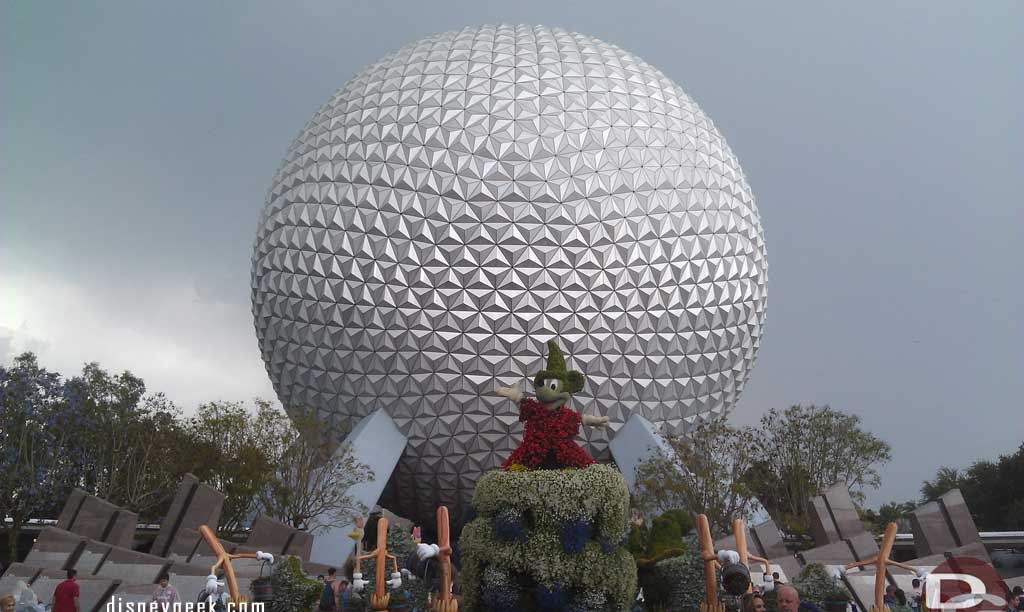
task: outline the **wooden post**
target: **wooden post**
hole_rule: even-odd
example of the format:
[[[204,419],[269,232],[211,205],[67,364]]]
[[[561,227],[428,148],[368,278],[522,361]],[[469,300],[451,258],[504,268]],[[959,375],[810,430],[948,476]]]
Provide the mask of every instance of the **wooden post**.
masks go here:
[[[373,558],[376,562],[375,583],[375,592],[370,597],[371,608],[376,611],[386,611],[389,604],[390,594],[386,592],[386,564],[388,560],[392,561],[395,573],[399,572],[396,557],[387,553],[387,537],[388,523],[386,517],[382,517],[378,520],[377,529],[377,548],[373,552],[356,557],[355,571],[361,574],[360,565],[361,560]]]
[[[896,522],[890,522],[885,530],[878,555],[868,560],[852,563],[845,566],[847,570],[874,564],[876,568],[875,587],[875,600],[872,612],[888,612],[888,608],[884,603],[885,584],[887,577],[887,566],[890,565],[911,571],[916,573],[916,569],[912,566],[889,559],[893,547],[897,530]]]
[[[733,523],[733,530],[736,542],[737,550],[740,557],[740,562],[749,570],[751,561],[762,563],[765,567],[766,573],[771,571],[770,564],[768,560],[764,558],[750,554],[747,545],[744,520],[739,519],[735,519]],[[751,580],[751,584],[748,586],[747,593],[753,592],[753,584]]]
[[[749,556],[746,538],[745,525],[743,519],[734,519],[733,526],[734,537],[736,542],[737,552],[740,558],[740,563],[749,570]],[[752,592],[752,582],[748,587],[747,592]]]
[[[432,612],[458,612],[458,601],[453,598],[451,592],[451,563],[450,559],[452,552],[450,541],[449,514],[446,506],[440,506],[437,511],[438,544],[439,548],[438,557],[441,568],[441,580],[439,598],[433,603]]]
[[[238,603],[245,601],[240,594],[236,578],[231,561],[240,558],[257,559],[256,553],[229,554],[210,528],[206,525],[199,525],[200,533],[218,560],[211,568],[211,574],[215,575],[218,568],[223,567],[225,575],[225,580],[229,596],[233,602]]]
[[[701,550],[702,558],[704,565],[706,600],[701,605],[701,612],[719,612],[725,608],[719,603],[717,595],[718,589],[718,583],[716,571],[717,558],[715,553],[708,520],[705,514],[698,514],[696,524]]]

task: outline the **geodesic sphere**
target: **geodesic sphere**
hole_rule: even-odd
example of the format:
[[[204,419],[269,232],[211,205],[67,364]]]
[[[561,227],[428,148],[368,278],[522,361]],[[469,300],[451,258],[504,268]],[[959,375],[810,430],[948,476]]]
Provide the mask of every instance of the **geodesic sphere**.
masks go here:
[[[635,412],[676,434],[731,408],[748,378],[760,340],[766,301],[766,255],[758,211],[739,165],[716,128],[691,99],[660,71],[617,47],[583,35],[543,26],[481,26],[430,36],[371,64],[338,91],[297,136],[273,181],[259,225],[253,258],[252,295],[256,332],[267,369],[282,403],[291,411],[314,409],[321,418],[347,429],[378,408],[386,411],[410,440],[382,500],[391,510],[430,524],[437,504],[446,503],[458,517],[481,472],[496,467],[518,445],[522,430],[516,405],[494,393],[497,386],[518,383],[528,392],[533,374],[544,367],[547,340],[556,334],[571,368],[585,372],[587,386],[573,401],[574,408],[611,418],[609,431],[585,428],[579,439],[596,459],[608,458],[607,439]]]

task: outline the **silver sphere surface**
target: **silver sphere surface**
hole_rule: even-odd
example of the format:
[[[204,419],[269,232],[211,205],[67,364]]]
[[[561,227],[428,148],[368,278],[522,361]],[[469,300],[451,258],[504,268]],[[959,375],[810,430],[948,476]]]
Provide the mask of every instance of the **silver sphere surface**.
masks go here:
[[[529,392],[532,375],[544,367],[547,340],[557,335],[570,367],[586,373],[586,387],[573,401],[582,412],[611,417],[609,430],[584,428],[585,449],[598,459],[608,459],[608,438],[635,412],[667,431],[680,434],[701,421],[727,414],[749,378],[765,318],[767,258],[759,214],[739,164],[715,126],[682,89],[651,65],[609,43],[557,28],[500,25],[475,27],[429,36],[381,59],[355,76],[318,111],[293,142],[271,186],[258,228],[252,263],[252,302],[259,347],[278,396],[290,413],[310,410],[344,431],[375,410],[384,409],[410,440],[381,501],[394,511],[431,525],[436,505],[446,503],[458,517],[482,472],[496,467],[518,444],[522,430],[516,405],[494,393],[496,386],[518,383]]]

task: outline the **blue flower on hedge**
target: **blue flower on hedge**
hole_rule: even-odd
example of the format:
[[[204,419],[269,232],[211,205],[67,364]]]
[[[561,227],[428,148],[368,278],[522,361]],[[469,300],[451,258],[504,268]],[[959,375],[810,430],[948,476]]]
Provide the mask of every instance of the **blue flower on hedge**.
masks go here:
[[[523,514],[521,510],[514,508],[508,508],[498,513],[493,520],[493,525],[497,538],[503,541],[513,541],[521,539],[525,537],[525,530],[523,524]]]
[[[568,607],[567,612],[602,612],[608,609],[606,603],[607,599],[604,593],[592,591],[582,591],[577,593],[573,598],[571,605]]]
[[[568,603],[568,594],[562,585],[555,585],[549,588],[543,585],[539,585],[536,590],[536,596],[538,608],[542,610],[554,610],[563,611],[566,607]]]
[[[517,612],[518,602],[518,598],[514,592],[504,588],[486,589],[483,597],[489,609],[495,612]]]
[[[560,538],[564,552],[572,554],[581,553],[584,549],[586,543],[590,538],[592,531],[592,527],[591,523],[584,519],[577,519],[568,521],[562,524],[560,531]]]
[[[606,538],[600,538],[600,544],[602,551],[606,554],[611,554],[615,548],[615,544]]]

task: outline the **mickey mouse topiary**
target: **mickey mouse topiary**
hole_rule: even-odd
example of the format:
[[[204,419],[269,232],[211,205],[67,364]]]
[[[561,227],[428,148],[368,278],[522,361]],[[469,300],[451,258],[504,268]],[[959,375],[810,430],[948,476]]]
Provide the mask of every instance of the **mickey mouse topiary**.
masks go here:
[[[498,394],[510,399],[519,405],[520,419],[526,424],[522,444],[503,462],[503,469],[539,469],[582,468],[596,463],[574,440],[581,424],[604,427],[608,422],[609,418],[583,415],[567,407],[573,394],[583,390],[584,376],[581,372],[568,370],[564,357],[555,340],[550,340],[547,344],[549,350],[547,367],[536,374],[533,382],[537,395],[536,399],[526,396],[516,387],[502,387],[497,390]]]

